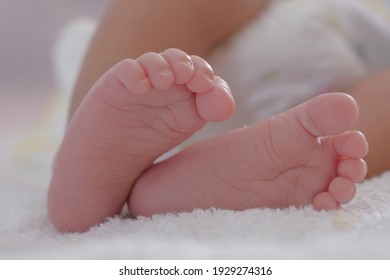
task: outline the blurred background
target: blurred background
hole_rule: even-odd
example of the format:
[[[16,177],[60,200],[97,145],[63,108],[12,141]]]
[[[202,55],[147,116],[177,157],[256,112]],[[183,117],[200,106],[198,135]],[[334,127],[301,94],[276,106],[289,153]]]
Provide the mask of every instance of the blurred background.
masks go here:
[[[109,2],[105,0],[69,0],[65,1],[55,0],[0,0],[0,137],[4,136],[4,132],[19,125],[28,125],[32,120],[34,114],[40,110],[40,106],[56,88],[53,72],[52,54],[55,42],[62,29],[72,18],[85,17],[100,18]]]

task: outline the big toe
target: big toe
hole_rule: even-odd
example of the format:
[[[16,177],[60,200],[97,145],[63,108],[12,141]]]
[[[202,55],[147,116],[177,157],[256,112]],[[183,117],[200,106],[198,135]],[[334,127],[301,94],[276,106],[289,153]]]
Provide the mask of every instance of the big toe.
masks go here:
[[[230,89],[227,83],[222,79],[218,77],[215,77],[212,86],[210,90],[204,93],[197,94],[196,99],[196,104],[199,114],[204,120],[214,122],[218,122],[223,121],[227,119],[234,113],[235,107],[235,103],[232,96]]]
[[[350,129],[357,120],[359,112],[358,111],[358,107],[356,102],[350,95],[343,93],[325,93],[327,94],[322,94],[296,107],[297,117],[306,130],[310,133],[315,136],[336,135]]]

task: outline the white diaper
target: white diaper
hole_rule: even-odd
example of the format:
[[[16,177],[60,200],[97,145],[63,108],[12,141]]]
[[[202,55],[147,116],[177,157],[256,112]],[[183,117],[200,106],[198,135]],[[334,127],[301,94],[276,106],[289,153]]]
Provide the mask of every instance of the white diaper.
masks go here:
[[[237,104],[237,111],[230,120],[219,124],[210,124],[183,145],[187,145],[200,139],[239,127],[252,124],[269,116],[285,110],[320,93],[347,89],[370,73],[390,66],[390,15],[389,10],[390,0],[273,0],[265,12],[257,17],[241,31],[213,52],[208,58],[217,75],[223,77],[230,85]],[[67,27],[61,37],[55,53],[55,67],[61,90],[66,94],[70,94],[83,55],[89,40],[97,24],[88,20],[78,20]]]
[[[237,104],[237,112],[231,120],[221,124],[211,124],[203,130],[198,137],[205,137],[219,132],[254,123],[267,117],[283,111],[321,93],[348,89],[370,73],[390,66],[390,12],[381,2],[368,0],[274,0],[263,14],[254,19],[246,28],[218,49],[209,57],[209,61],[217,74],[227,80],[231,87]]]

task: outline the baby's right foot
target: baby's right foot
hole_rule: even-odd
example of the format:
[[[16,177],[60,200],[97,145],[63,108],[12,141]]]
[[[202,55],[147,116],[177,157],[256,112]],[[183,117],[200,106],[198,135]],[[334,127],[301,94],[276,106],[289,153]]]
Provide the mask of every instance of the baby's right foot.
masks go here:
[[[357,103],[348,95],[340,93],[329,93],[320,95],[285,112],[259,123],[198,142],[167,160],[152,167],[140,177],[133,189],[129,203],[132,216],[151,216],[159,213],[191,211],[196,208],[216,208],[238,210],[253,208],[280,208],[310,205],[319,210],[328,210],[336,208],[351,201],[355,194],[355,183],[363,180],[366,173],[366,164],[361,158],[367,155],[368,147],[364,135],[356,131],[348,131],[358,117]]]
[[[148,53],[135,60],[128,59],[119,63],[107,72],[93,87],[71,120],[56,159],[48,196],[49,215],[57,228],[63,231],[83,231],[103,221],[108,217],[118,214],[126,201],[134,181],[161,155],[179,144],[205,125],[207,121],[222,121],[230,117],[234,110],[234,103],[227,85],[222,79],[215,77],[211,68],[203,59],[195,56],[190,57],[178,49],[169,49],[160,54]]]

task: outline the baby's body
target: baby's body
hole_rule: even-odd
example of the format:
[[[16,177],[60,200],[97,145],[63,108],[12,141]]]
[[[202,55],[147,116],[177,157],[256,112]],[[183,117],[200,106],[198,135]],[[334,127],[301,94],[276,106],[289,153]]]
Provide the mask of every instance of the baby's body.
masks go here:
[[[261,207],[280,208],[294,206],[312,205],[317,209],[334,209],[352,200],[355,194],[355,183],[363,180],[367,170],[363,157],[367,155],[368,146],[362,131],[376,150],[367,157],[373,175],[390,166],[378,154],[390,153],[387,141],[390,136],[390,129],[384,129],[385,124],[378,125],[378,113],[382,119],[390,117],[386,105],[390,99],[388,81],[390,73],[386,71],[374,76],[351,89],[345,89],[351,96],[341,93],[322,94],[272,118],[198,142],[174,156],[156,164],[155,160],[190,137],[208,122],[222,122],[233,114],[234,102],[228,86],[221,78],[215,76],[210,66],[198,56],[187,56],[193,52],[204,57],[220,42],[236,32],[261,10],[265,1],[249,0],[217,0],[211,1],[150,0],[147,5],[155,5],[155,10],[144,6],[143,1],[118,0],[114,1],[93,40],[74,92],[69,124],[55,162],[48,198],[49,214],[55,226],[62,231],[83,231],[119,213],[127,203],[131,217],[154,215],[158,213],[190,211],[196,208],[216,208],[240,210]],[[367,99],[367,92],[375,93]],[[170,46],[179,47],[183,52]]]
[[[367,144],[363,135],[355,131],[348,131],[357,119],[358,111],[356,103],[350,96],[340,93],[325,94],[263,122],[202,141],[167,160],[153,166],[157,158],[189,137],[204,126],[207,121],[223,121],[230,117],[234,110],[234,103],[228,86],[221,78],[214,76],[212,69],[204,60],[196,56],[191,57],[176,49],[168,49],[160,54],[148,52],[135,60],[130,59],[124,60],[114,66],[98,80],[72,118],[57,156],[49,193],[49,208],[52,221],[60,230],[81,231],[102,222],[108,217],[118,214],[127,201],[131,216],[149,216],[159,213],[189,211],[195,208],[207,208],[214,207],[239,210],[258,207],[268,207],[275,208],[313,204],[316,209],[333,209],[352,200],[355,194],[355,183],[363,179],[366,172],[365,162],[361,158],[367,154]]]

